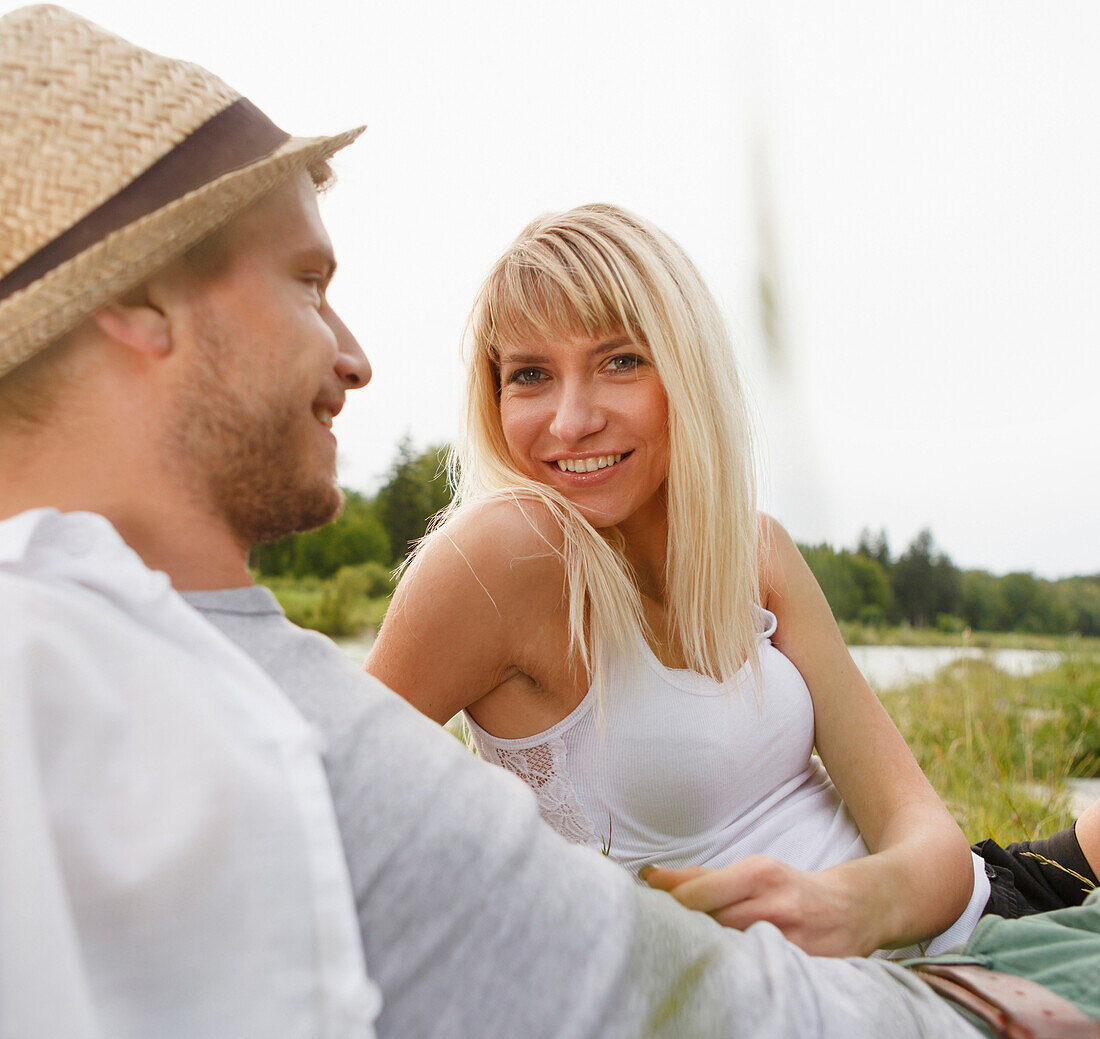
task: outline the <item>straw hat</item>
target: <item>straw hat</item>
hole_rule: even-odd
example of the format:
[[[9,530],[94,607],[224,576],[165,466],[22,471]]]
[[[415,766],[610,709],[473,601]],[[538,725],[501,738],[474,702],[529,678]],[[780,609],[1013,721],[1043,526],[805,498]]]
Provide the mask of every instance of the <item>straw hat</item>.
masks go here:
[[[149,53],[61,8],[43,5],[20,9],[0,18],[0,377],[85,319],[98,307],[131,289],[297,171],[313,167],[356,138],[362,127],[332,137],[292,138],[215,76],[198,66]]]

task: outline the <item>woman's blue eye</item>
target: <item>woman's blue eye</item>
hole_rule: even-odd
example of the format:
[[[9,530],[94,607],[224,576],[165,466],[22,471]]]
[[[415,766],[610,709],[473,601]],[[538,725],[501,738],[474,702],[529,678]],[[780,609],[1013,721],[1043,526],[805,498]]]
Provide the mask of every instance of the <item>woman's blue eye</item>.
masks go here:
[[[644,363],[642,359],[635,355],[618,355],[609,361],[607,367],[614,372],[627,372],[635,370]]]
[[[541,379],[542,375],[541,371],[536,368],[526,368],[517,370],[510,375],[508,381],[520,385],[530,385],[536,383]]]

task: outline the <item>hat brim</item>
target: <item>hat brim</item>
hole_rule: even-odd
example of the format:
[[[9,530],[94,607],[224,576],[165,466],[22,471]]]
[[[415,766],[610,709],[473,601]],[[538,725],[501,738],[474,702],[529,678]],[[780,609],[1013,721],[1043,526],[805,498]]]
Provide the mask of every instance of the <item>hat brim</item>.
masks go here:
[[[73,329],[102,305],[132,289],[294,174],[324,160],[356,139],[365,127],[359,127],[334,136],[315,138],[291,138],[268,156],[240,169],[231,171],[114,232],[0,303],[0,377],[25,361],[49,343]]]

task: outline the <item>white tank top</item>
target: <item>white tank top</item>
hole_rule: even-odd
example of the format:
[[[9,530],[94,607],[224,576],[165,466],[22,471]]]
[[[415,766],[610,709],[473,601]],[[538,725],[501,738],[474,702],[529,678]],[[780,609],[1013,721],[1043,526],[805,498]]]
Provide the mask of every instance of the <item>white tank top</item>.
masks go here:
[[[478,755],[517,774],[534,789],[542,816],[567,839],[602,850],[634,874],[646,865],[723,867],[753,854],[766,854],[806,871],[817,871],[868,854],[858,828],[817,757],[813,755],[814,711],[809,689],[795,666],[770,642],[778,623],[771,612],[754,607],[760,668],[759,680],[747,663],[729,682],[720,683],[694,672],[663,667],[639,634],[638,663],[616,661],[608,669],[601,717],[593,688],[567,717],[540,734],[520,739],[496,738],[467,717]],[[975,856],[975,892],[962,918],[927,947],[945,948],[968,937],[990,894],[984,869]]]

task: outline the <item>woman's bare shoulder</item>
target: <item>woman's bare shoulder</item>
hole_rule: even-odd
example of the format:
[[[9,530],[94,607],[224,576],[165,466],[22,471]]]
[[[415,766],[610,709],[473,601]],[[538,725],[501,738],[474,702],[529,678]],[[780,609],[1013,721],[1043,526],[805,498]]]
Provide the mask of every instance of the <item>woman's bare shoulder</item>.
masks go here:
[[[560,524],[548,506],[541,499],[509,496],[496,496],[470,503],[452,513],[445,524],[433,532],[432,536],[445,531],[464,540],[492,539],[518,554],[537,553],[541,551],[559,553],[564,539]]]
[[[773,551],[782,543],[791,541],[789,534],[780,522],[772,515],[763,511],[757,511],[758,536],[763,556],[769,548]]]
[[[456,510],[421,542],[406,579],[420,583],[439,580],[451,574],[452,580],[460,580],[462,574],[495,600],[499,597],[529,596],[548,585],[559,595],[564,574],[561,552],[564,539],[560,526],[548,507],[536,500],[499,497],[476,502]]]
[[[561,604],[564,586],[564,571],[548,516],[523,502],[491,500],[458,509],[423,540],[399,583],[366,668],[428,715],[441,722],[481,698],[503,680]]]

